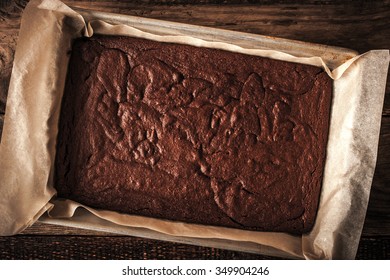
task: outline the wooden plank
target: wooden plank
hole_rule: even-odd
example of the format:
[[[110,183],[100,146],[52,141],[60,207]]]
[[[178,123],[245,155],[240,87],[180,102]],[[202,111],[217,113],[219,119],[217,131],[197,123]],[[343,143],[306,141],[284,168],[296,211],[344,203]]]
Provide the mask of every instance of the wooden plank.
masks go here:
[[[0,237],[0,259],[169,259],[268,259],[277,259],[272,257],[255,254],[189,245],[185,245],[177,243],[152,240],[142,238],[118,236],[75,236],[53,235],[49,236],[31,235],[23,235],[25,236]],[[359,259],[389,259],[390,255],[390,238],[362,238],[360,244],[356,258]]]
[[[82,229],[73,227],[68,227],[56,225],[48,224],[37,221],[34,225],[26,229],[18,235],[43,235],[41,236],[48,235],[66,235],[87,236],[123,236],[118,234],[117,234],[98,231]]]
[[[0,237],[0,259],[276,259],[271,257],[254,254],[211,248],[154,240],[150,240],[142,238],[119,236],[79,236],[47,235],[43,236],[37,235],[22,235],[24,236]]]

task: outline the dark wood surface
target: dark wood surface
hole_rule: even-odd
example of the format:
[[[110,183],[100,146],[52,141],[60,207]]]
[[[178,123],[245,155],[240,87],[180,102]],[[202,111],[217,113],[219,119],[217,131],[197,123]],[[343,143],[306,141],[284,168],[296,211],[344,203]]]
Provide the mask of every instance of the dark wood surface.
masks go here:
[[[361,53],[373,49],[390,49],[390,1],[298,1],[267,1],[173,0],[158,1],[148,0],[130,2],[112,1],[63,1],[69,5],[102,11],[119,13],[221,28],[343,47],[356,50]],[[245,253],[138,238],[49,225],[37,223],[19,235],[11,237],[0,237],[0,259],[220,259],[269,259],[270,257]],[[388,75],[377,162],[367,214],[359,247],[357,259],[390,259],[390,80]],[[0,0],[0,131],[2,127],[6,97],[12,66],[14,52],[17,41],[21,15],[26,4],[27,0]]]

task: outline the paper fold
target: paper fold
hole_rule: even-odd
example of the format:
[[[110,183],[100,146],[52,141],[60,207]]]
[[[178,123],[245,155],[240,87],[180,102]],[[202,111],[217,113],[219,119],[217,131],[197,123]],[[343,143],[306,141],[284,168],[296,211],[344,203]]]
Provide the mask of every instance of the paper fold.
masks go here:
[[[258,246],[253,247],[256,252],[263,253],[267,246],[282,256],[313,259],[324,258],[354,258],[362,229],[376,160],[381,116],[390,53],[386,50],[372,51],[352,58],[335,69],[329,68],[321,57],[297,57],[276,50],[245,48],[236,45],[233,36],[230,43],[212,42],[185,35],[170,35],[154,34],[152,30],[146,32],[127,25],[113,25],[98,19],[86,23],[82,15],[58,1],[34,0],[28,4],[23,15],[19,40],[16,52],[10,86],[2,140],[0,147],[0,213],[0,235],[16,234],[37,220],[47,209],[50,217],[45,217],[45,221],[62,218],[72,219],[90,224],[96,223],[96,217],[110,221],[113,230],[127,228],[144,228],[171,236],[193,238],[197,240],[218,239],[234,242],[250,242]],[[74,202],[56,198],[53,177],[57,126],[71,44],[74,38],[93,35],[93,33],[132,36],[167,42],[181,43],[227,50],[323,67],[334,80],[334,88],[328,149],[319,211],[314,228],[309,235],[297,236],[281,233],[267,233],[189,224],[121,214],[109,211],[93,209]],[[86,209],[81,216],[78,209]]]

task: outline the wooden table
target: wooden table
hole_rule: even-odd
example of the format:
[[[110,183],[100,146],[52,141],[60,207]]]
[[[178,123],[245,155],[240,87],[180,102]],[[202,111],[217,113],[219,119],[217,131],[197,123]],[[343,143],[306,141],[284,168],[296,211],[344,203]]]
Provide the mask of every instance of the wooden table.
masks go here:
[[[126,3],[114,1],[63,1],[70,5],[102,11],[119,13],[221,28],[343,47],[363,52],[373,49],[390,49],[390,1],[338,1],[334,4],[324,0],[302,1],[298,4],[293,1],[275,1],[267,0],[258,5],[257,1],[183,0],[168,0],[162,1],[142,0]],[[188,259],[266,259],[270,257],[245,253],[130,237],[49,225],[38,223],[17,236],[9,237],[0,237],[0,259]],[[366,218],[357,256],[358,259],[390,259],[390,80],[388,76],[382,122],[378,159]],[[17,41],[20,18],[27,0],[0,0],[0,129],[2,126],[6,96],[15,48]]]

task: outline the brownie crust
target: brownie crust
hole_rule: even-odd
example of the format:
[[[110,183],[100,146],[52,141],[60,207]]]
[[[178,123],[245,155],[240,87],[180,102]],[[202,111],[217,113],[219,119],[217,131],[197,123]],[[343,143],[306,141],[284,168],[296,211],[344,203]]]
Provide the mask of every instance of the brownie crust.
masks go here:
[[[117,36],[94,36],[76,40],[73,46],[60,116],[55,167],[55,184],[59,197],[68,198],[92,207],[169,220],[261,231],[278,231],[300,234],[310,231],[315,221],[322,181],[329,125],[332,83],[327,74],[320,68],[220,50]]]

